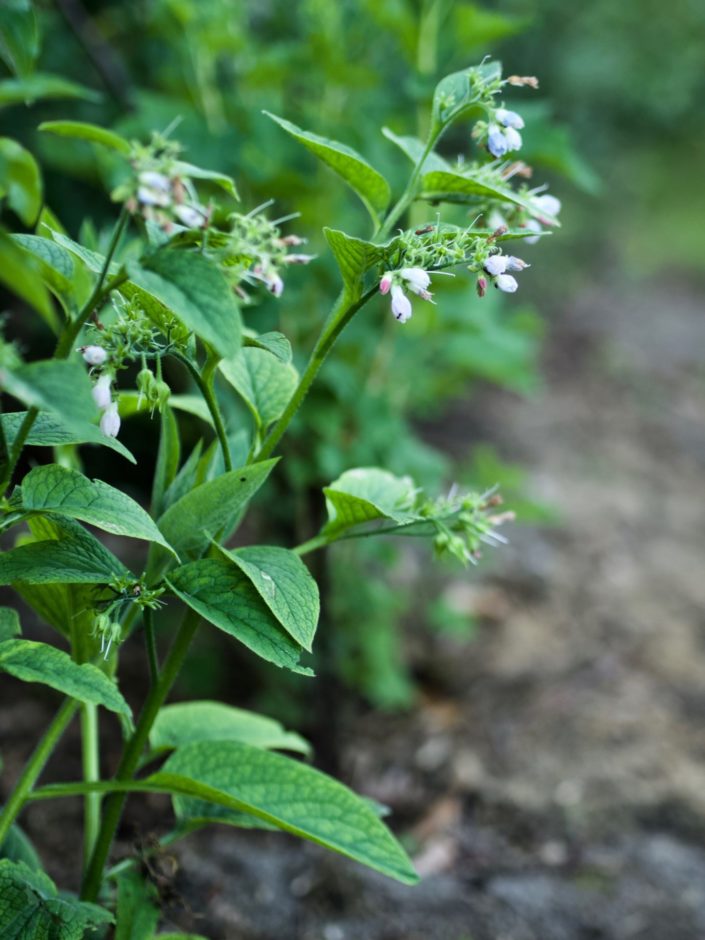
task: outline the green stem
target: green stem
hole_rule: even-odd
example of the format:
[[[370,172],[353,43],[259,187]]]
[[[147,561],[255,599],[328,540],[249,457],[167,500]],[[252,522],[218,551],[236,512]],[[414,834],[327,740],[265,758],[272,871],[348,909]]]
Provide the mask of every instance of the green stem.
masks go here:
[[[86,783],[92,783],[100,781],[99,736],[97,705],[90,703],[84,703],[81,712],[81,726],[83,777]],[[101,806],[102,797],[100,793],[89,793],[85,795],[84,810],[84,860],[86,864],[92,853],[100,826]]]
[[[170,353],[187,368],[203,397],[213,421],[222,452],[226,471],[232,470],[232,461],[226,432],[219,406],[214,391],[214,369],[211,364],[211,359],[207,362],[204,371],[208,370],[207,379],[202,376],[197,366],[189,359],[181,353],[175,351]]]
[[[285,432],[305,397],[317,374],[339,335],[355,314],[377,291],[376,285],[352,303],[348,303],[348,294],[343,290],[333,309],[312,352],[310,359],[295,391],[284,412],[265,439],[257,455],[259,461],[270,455]]]
[[[12,793],[0,814],[0,847],[4,842],[10,827],[21,810],[28,796],[59,739],[68,725],[79,706],[78,702],[73,699],[67,699],[62,705],[29,759]]]
[[[21,425],[13,442],[6,465],[2,481],[0,484],[0,492],[4,492],[11,479],[16,466],[28,436],[39,412],[39,408],[31,407],[26,413]]]
[[[145,641],[149,664],[151,684],[156,685],[159,680],[159,668],[156,641],[154,623],[154,617],[153,610],[146,607],[143,611],[143,620],[145,636]]]
[[[189,647],[200,621],[199,615],[189,609],[182,621],[165,662],[157,683],[151,688],[144,705],[134,732],[126,746],[115,776],[116,781],[124,783],[130,780],[138,767],[142,752],[146,744],[154,721],[184,663]],[[100,890],[103,872],[122,813],[127,793],[113,793],[105,800],[103,818],[92,855],[86,870],[81,891],[81,899],[95,901]]]

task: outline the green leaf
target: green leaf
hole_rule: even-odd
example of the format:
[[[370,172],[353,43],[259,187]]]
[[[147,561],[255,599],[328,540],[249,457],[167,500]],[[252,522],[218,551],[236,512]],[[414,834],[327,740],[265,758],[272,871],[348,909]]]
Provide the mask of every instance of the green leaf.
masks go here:
[[[377,520],[390,520],[398,524],[405,524],[419,518],[413,510],[416,494],[415,484],[410,477],[399,477],[378,468],[355,468],[347,471],[329,486],[324,489],[329,520],[322,530],[323,535],[337,536],[349,528]]]
[[[156,903],[158,899],[155,887],[145,879],[134,869],[128,869],[117,877],[118,892],[117,909],[117,922],[114,940],[151,940],[159,920],[160,912]]]
[[[352,303],[362,295],[362,281],[366,272],[385,257],[385,252],[383,248],[372,243],[348,235],[341,231],[323,228],[324,235],[334,255],[342,276],[346,292]]]
[[[295,554],[287,549],[273,546],[250,546],[235,550],[219,549],[223,556],[231,560],[249,579],[271,612],[288,633],[305,649],[310,651],[318,622],[320,607],[318,587],[304,562]]]
[[[54,527],[61,537],[45,539],[22,545],[0,554],[0,584],[11,584],[18,581],[32,584],[73,583],[99,584],[108,583],[116,577],[130,577],[130,573],[114,555],[83,527],[69,519],[56,519]]]
[[[32,155],[13,139],[2,137],[0,141],[0,198],[4,198],[7,204],[28,227],[36,221],[42,205],[42,180],[38,164]]]
[[[497,61],[488,61],[478,66],[467,68],[444,77],[438,84],[434,92],[432,108],[432,135],[436,136],[453,121],[465,116],[476,106],[482,95],[484,86],[498,82],[501,77],[501,64]]]
[[[29,406],[58,414],[63,425],[80,433],[86,432],[86,424],[91,425],[98,412],[91,393],[92,386],[85,369],[78,361],[48,359],[35,362],[10,371],[0,368],[0,388]]]
[[[78,664],[65,652],[47,644],[25,640],[8,640],[0,644],[0,670],[26,682],[36,682],[46,685],[80,701],[102,706],[116,713],[131,716],[131,710],[113,681],[99,669],[90,663]]]
[[[192,164],[181,161],[177,161],[173,167],[174,175],[212,182],[224,190],[236,199],[240,199],[234,181],[230,176],[214,171],[201,168]]]
[[[285,749],[308,755],[311,750],[310,745],[296,733],[286,731],[280,723],[268,717],[213,701],[194,701],[165,706],[160,710],[150,733],[151,746],[156,750],[170,749],[201,740],[218,741],[231,740],[267,749]]]
[[[22,480],[21,491],[22,509],[58,515],[80,520],[112,533],[157,543],[170,550],[170,546],[148,513],[126,494],[100,480],[90,480],[79,472],[56,464],[33,468]]]
[[[26,251],[32,255],[37,262],[43,283],[53,292],[62,303],[66,312],[73,312],[77,305],[75,277],[75,264],[72,254],[51,240],[39,236],[28,234],[16,234],[11,236],[13,241]],[[55,318],[53,329],[58,332],[58,319]]]
[[[190,933],[186,934],[182,933],[171,932],[169,933],[163,933],[155,934],[150,940],[208,940],[204,936]]]
[[[80,431],[65,426],[58,417],[46,412],[39,412],[25,443],[31,446],[59,446],[69,444],[82,444],[86,443],[102,445],[117,452],[134,464],[137,460],[119,440],[106,436],[96,425],[84,424]],[[27,411],[5,413],[0,417],[9,447],[14,439],[27,413]]]
[[[163,247],[138,262],[130,262],[127,266],[131,281],[140,291],[139,300],[146,301],[146,313],[161,324],[165,308],[204,341],[209,344],[222,356],[233,356],[241,346],[241,322],[239,310],[233,292],[216,265],[200,253]],[[134,296],[134,286],[124,285],[120,291],[127,296]]]
[[[0,848],[0,858],[15,862],[21,862],[25,864],[33,871],[42,871],[41,861],[31,841],[24,832],[17,824],[13,824],[10,828],[6,837]]]
[[[0,643],[6,640],[11,639],[21,634],[21,629],[18,612],[12,608],[6,607],[0,607]]]
[[[158,522],[161,531],[171,546],[181,555],[191,556],[202,552],[211,540],[220,533],[229,533],[247,503],[264,482],[278,458],[257,463],[228,472],[193,489],[171,505]]]
[[[20,104],[29,105],[38,100],[53,99],[82,99],[96,102],[101,100],[101,96],[95,91],[61,76],[48,73],[35,73],[20,79],[8,79],[0,82],[0,108]]]
[[[343,179],[360,197],[375,223],[378,223],[379,216],[388,206],[391,196],[390,188],[386,179],[359,154],[345,145],[302,130],[291,122],[265,111],[264,113],[313,153]]]
[[[267,350],[279,359],[282,363],[291,363],[292,359],[292,352],[291,345],[288,339],[284,334],[277,332],[269,332],[257,335],[254,331],[246,329],[243,334],[243,346],[248,347],[253,347]]]
[[[463,173],[435,171],[424,175],[421,184],[421,198],[432,201],[446,201],[473,202],[479,199],[492,199],[520,206],[533,213],[534,211],[530,200],[513,191],[510,187],[499,186],[488,180],[475,178],[467,172]],[[469,200],[462,197],[470,197]]]
[[[132,150],[128,141],[113,131],[90,123],[66,120],[64,121],[50,121],[40,124],[38,130],[59,136],[72,138],[99,144],[107,148],[128,156]]]
[[[32,70],[39,52],[39,34],[36,16],[31,0],[4,0],[0,7],[0,56],[11,71],[20,76],[28,75]]]
[[[181,600],[215,626],[237,639],[260,657],[281,667],[306,675],[312,674],[310,670],[298,665],[302,649],[280,625],[247,577],[230,562],[216,559],[202,559],[176,569],[167,576],[167,582]]]
[[[298,384],[298,374],[293,365],[283,363],[275,356],[266,350],[250,347],[241,349],[235,357],[221,360],[219,367],[226,379],[236,390],[244,400],[252,414],[258,429],[264,430],[284,412]]]
[[[178,425],[172,409],[166,405],[162,410],[160,421],[160,438],[154,475],[151,498],[151,509],[155,516],[159,516],[166,508],[165,495],[168,489],[175,479],[179,466],[181,449]]]
[[[279,754],[231,741],[199,742],[183,746],[170,756],[159,773],[148,779],[167,785],[171,777],[190,779],[195,800],[188,796],[177,796],[175,801],[179,806],[179,815],[197,816],[203,799],[254,815],[282,829],[336,851],[402,882],[413,885],[418,879],[406,854],[366,801],[337,781],[306,765]]]
[[[0,230],[0,282],[16,295],[38,311],[54,330],[56,326],[56,315],[53,309],[50,295],[42,282],[39,266],[32,256],[14,243],[4,232]]]
[[[89,271],[98,274],[102,271],[103,266],[105,262],[105,257],[99,253],[88,249],[81,245],[62,233],[47,226],[53,240],[84,262]],[[113,261],[109,268],[109,274],[116,274],[120,266]]]
[[[411,136],[398,136],[387,127],[383,127],[382,132],[384,136],[402,150],[408,157],[414,165],[417,165],[422,158],[424,153],[425,145],[419,138]],[[451,168],[448,162],[434,152],[431,152],[425,157],[423,167],[428,171],[434,170],[449,171]]]
[[[96,905],[82,902],[65,895],[59,896],[55,885],[44,872],[34,871],[22,862],[15,862],[4,859],[0,861],[0,935],[3,940],[83,940],[85,932],[113,922],[112,914]]]

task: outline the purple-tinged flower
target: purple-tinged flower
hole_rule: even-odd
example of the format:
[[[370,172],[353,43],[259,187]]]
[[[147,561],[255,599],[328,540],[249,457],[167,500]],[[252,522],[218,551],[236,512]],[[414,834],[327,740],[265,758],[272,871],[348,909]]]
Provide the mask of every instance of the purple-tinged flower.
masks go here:
[[[531,266],[522,259],[512,256],[508,256],[506,260],[506,265],[505,272],[520,272]]]
[[[525,124],[523,119],[520,115],[513,111],[501,108],[500,108],[495,111],[495,118],[499,124],[506,128],[514,128],[518,130],[524,128]]]
[[[485,296],[487,288],[487,278],[480,276],[477,280],[476,287],[477,295],[481,298]]]
[[[431,282],[429,274],[423,269],[418,267],[412,268],[405,268],[400,271],[401,278],[405,281],[410,290],[421,296],[423,292],[428,293],[427,289]]]
[[[306,243],[306,239],[294,234],[290,234],[279,239],[281,244],[286,247],[297,247],[301,245]]]
[[[512,275],[506,274],[501,274],[494,279],[494,286],[501,291],[509,293],[514,293],[518,288],[518,284],[516,280]]]
[[[97,380],[92,389],[92,394],[94,401],[98,408],[104,409],[110,406],[112,399],[111,391],[112,377],[109,373],[104,373]]]
[[[100,421],[100,429],[107,437],[117,437],[121,425],[117,402],[110,402],[104,411]]]
[[[507,149],[510,151],[519,150],[522,145],[522,138],[519,132],[513,127],[510,126],[505,128],[503,132],[507,145]]]
[[[304,254],[289,254],[284,257],[284,262],[288,264],[294,264],[305,265],[309,263],[317,257],[316,255]]]
[[[391,307],[392,313],[396,320],[402,323],[408,322],[412,315],[412,307],[408,298],[405,294],[401,286],[394,284],[391,288]]]
[[[388,294],[392,286],[393,282],[393,277],[392,272],[386,272],[381,279],[379,285],[379,290],[382,295]]]
[[[503,274],[507,268],[507,257],[500,254],[496,254],[489,257],[484,264],[484,270],[493,277]]]
[[[501,129],[496,125],[490,125],[488,134],[487,147],[492,156],[498,158],[504,156],[509,148],[507,140]]]
[[[107,361],[107,352],[102,347],[95,345],[88,345],[79,348],[85,362],[91,366],[101,366]]]
[[[277,298],[282,295],[284,288],[284,282],[277,272],[271,271],[264,278],[265,283],[270,293]]]

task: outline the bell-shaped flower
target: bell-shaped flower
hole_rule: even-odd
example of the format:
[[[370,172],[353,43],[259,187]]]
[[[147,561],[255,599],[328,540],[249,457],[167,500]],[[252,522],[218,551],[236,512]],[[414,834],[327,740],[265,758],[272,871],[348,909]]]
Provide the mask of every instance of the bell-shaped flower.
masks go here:
[[[499,126],[495,125],[490,125],[488,129],[487,147],[492,156],[498,158],[504,156],[507,152],[509,148],[508,141]]]
[[[523,238],[522,240],[524,244],[532,245],[536,243],[540,240],[540,236],[543,230],[539,222],[534,219],[529,219],[522,227],[537,234]]]
[[[172,203],[172,189],[171,180],[164,174],[153,171],[145,171],[139,174],[138,181],[139,185],[137,195],[138,201],[144,205],[166,207]]]
[[[184,204],[174,206],[174,214],[179,221],[185,226],[189,228],[201,228],[207,220],[207,212],[202,207]]]
[[[506,259],[506,263],[505,272],[520,272],[531,266],[522,259],[512,256],[508,256]]]
[[[92,394],[94,401],[98,408],[103,409],[107,408],[111,403],[112,397],[111,393],[112,377],[109,373],[104,373],[97,380],[92,389]]]
[[[533,204],[539,211],[553,218],[557,217],[561,209],[561,203],[559,199],[547,193],[532,197]]]
[[[117,437],[121,425],[117,402],[110,402],[104,411],[100,421],[100,429],[107,437]]]
[[[500,254],[496,254],[489,257],[484,264],[484,270],[493,277],[503,274],[507,269],[508,260],[506,256]]]
[[[514,293],[518,288],[518,284],[515,278],[509,274],[501,274],[495,278],[494,283],[495,287],[503,292]]]
[[[88,345],[80,348],[80,351],[85,362],[91,366],[101,366],[107,361],[107,354],[106,350],[99,346],[95,345]]]
[[[524,128],[525,124],[523,119],[520,115],[513,111],[502,108],[500,108],[495,111],[495,118],[499,124],[506,128],[514,128],[518,130]]]
[[[510,126],[505,128],[503,132],[508,151],[520,150],[522,144],[522,138],[519,132],[514,127]]]
[[[417,294],[421,295],[428,292],[427,290],[431,282],[429,274],[423,269],[418,267],[401,269],[400,274],[402,278],[407,284],[410,290]]]
[[[391,307],[392,313],[396,320],[402,323],[408,322],[412,315],[412,307],[408,298],[405,294],[402,287],[394,284],[391,288]]]

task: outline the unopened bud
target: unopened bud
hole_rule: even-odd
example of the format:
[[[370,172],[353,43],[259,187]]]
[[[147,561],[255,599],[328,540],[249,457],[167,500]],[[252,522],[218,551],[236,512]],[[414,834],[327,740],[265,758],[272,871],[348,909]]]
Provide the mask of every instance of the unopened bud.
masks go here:
[[[481,298],[485,296],[487,288],[487,279],[483,277],[479,277],[477,280],[476,287],[477,295]]]
[[[538,90],[539,84],[538,78],[534,76],[525,76],[511,75],[506,80],[508,84],[519,87],[526,86]]]
[[[87,345],[79,348],[85,362],[92,366],[99,366],[104,364],[107,359],[107,352],[102,347],[95,345]]]
[[[283,237],[279,240],[282,245],[286,247],[296,247],[306,243],[306,239],[294,234],[291,234]]]
[[[381,279],[379,285],[379,290],[382,295],[386,295],[390,290],[392,286],[393,281],[392,272],[386,272]]]
[[[313,255],[304,254],[290,254],[283,257],[286,264],[297,264],[304,265],[308,264],[318,256]]]

